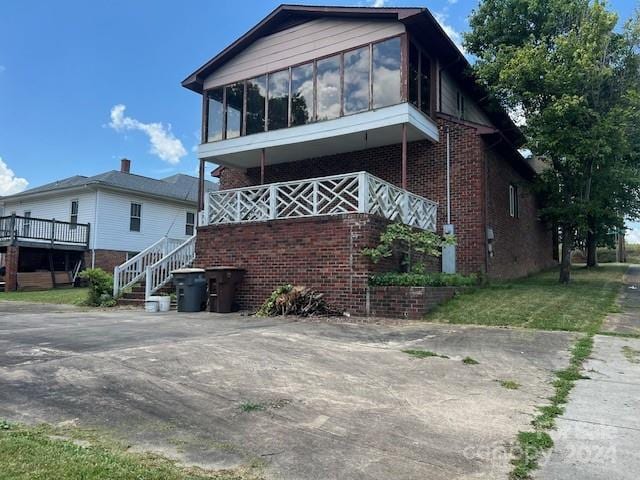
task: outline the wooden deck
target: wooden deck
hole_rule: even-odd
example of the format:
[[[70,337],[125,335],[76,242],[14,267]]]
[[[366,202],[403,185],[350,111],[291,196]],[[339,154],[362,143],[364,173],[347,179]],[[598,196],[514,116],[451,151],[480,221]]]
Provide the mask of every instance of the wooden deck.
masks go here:
[[[90,229],[90,224],[86,224],[66,222],[53,219],[45,219],[11,215],[0,217],[0,247],[15,245],[25,247],[72,250],[85,250],[89,249]]]

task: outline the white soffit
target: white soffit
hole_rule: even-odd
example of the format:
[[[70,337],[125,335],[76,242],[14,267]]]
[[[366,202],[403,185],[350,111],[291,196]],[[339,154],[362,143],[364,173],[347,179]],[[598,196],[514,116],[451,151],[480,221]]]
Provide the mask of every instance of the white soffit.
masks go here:
[[[267,165],[294,161],[361,150],[400,143],[402,136],[402,124],[407,124],[407,138],[408,142],[422,140],[439,141],[437,124],[408,103],[401,104],[325,121],[199,145],[197,157],[217,164],[240,168],[252,168],[260,165],[261,150],[265,148]]]

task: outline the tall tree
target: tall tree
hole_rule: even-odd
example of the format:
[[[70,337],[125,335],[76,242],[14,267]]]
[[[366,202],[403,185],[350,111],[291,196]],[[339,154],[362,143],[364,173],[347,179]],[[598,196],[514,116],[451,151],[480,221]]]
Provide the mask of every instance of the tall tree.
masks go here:
[[[508,109],[523,112],[526,122],[523,129],[530,149],[547,160],[550,167],[540,176],[541,192],[545,196],[544,218],[560,227],[562,247],[560,281],[566,284],[570,279],[571,251],[580,234],[588,231],[589,218],[596,223],[602,218],[595,215],[594,193],[597,188],[618,194],[625,186],[625,182],[601,182],[605,178],[613,178],[610,174],[631,158],[626,135],[630,128],[629,119],[638,87],[637,55],[637,21],[630,23],[623,34],[615,32],[618,17],[606,8],[605,2],[585,0],[484,0],[473,13],[470,22],[472,30],[465,38],[467,49],[478,58],[474,69],[499,102]],[[594,183],[596,173],[600,178]]]

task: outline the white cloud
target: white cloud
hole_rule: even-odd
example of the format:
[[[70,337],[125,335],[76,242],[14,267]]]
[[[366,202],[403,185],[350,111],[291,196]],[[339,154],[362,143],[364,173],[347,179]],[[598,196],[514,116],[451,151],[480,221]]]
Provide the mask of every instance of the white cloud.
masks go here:
[[[9,195],[21,192],[27,188],[28,182],[26,179],[18,177],[15,174],[0,157],[0,196]]]
[[[120,104],[113,107],[110,114],[111,120],[108,126],[117,131],[137,130],[145,133],[148,137],[151,144],[150,152],[172,165],[178,164],[181,158],[187,155],[187,151],[181,141],[175,137],[171,131],[171,125],[167,124],[166,126],[161,123],[144,123],[123,114],[127,106]]]
[[[447,0],[448,4],[452,5],[456,4],[458,0]]]
[[[385,3],[386,0],[373,0],[372,5],[374,7],[381,8],[379,7],[384,7]]]
[[[442,28],[455,44],[460,51],[465,55],[467,54],[462,44],[462,35],[452,26],[447,22],[448,18],[448,14],[444,13],[434,12],[434,16]]]

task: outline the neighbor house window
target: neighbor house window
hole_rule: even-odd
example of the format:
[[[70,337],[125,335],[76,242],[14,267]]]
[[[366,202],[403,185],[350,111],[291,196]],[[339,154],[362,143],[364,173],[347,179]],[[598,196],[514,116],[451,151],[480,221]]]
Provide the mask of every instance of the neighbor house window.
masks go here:
[[[78,222],[78,209],[79,205],[78,200],[72,200],[71,202],[70,215],[70,229],[75,229]]]
[[[221,140],[223,136],[223,123],[224,107],[223,98],[224,94],[222,88],[217,88],[208,92],[208,112],[207,135],[207,142]]]
[[[317,61],[317,120],[327,120],[336,118],[340,116],[340,108],[341,90],[340,73],[341,55],[334,56]]]
[[[519,218],[519,210],[518,191],[518,187],[513,184],[509,184],[509,213],[511,217],[515,218]]]
[[[373,45],[372,74],[373,72],[373,108],[379,108],[397,104],[401,102],[401,39],[396,37]]]
[[[268,76],[268,130],[275,130],[287,127],[288,123],[289,86],[289,69],[273,73]]]
[[[193,212],[186,212],[186,218],[185,235],[191,236],[194,234],[195,224],[195,213]]]
[[[25,211],[23,217],[24,215],[23,232],[23,236],[25,237],[30,237],[31,211]]]
[[[369,46],[368,46],[344,53],[344,114],[358,113],[369,109],[370,83],[369,79],[370,73],[370,55]]]
[[[249,80],[248,79],[246,88],[247,102],[246,127],[246,134],[265,132],[266,111],[267,85],[266,74]]]
[[[141,209],[142,205],[138,203],[131,203],[130,208],[130,231],[140,232],[141,228]]]
[[[242,82],[225,87],[226,103],[226,139],[238,137],[241,135],[243,117],[244,83]]]

